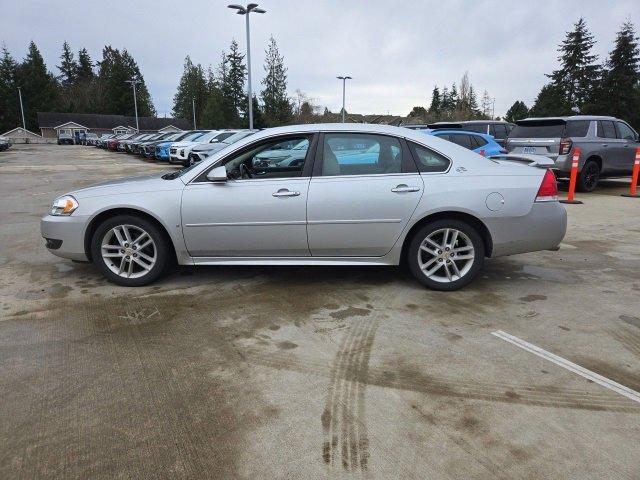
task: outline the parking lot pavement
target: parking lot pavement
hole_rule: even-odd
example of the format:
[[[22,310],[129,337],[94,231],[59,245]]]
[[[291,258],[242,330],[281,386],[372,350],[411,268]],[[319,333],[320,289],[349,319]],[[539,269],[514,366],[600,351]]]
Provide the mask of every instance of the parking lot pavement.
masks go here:
[[[505,479],[520,478],[639,478],[640,403],[492,334],[500,330],[635,391],[640,391],[640,220],[638,200],[619,197],[629,183],[609,181],[594,194],[579,194],[584,205],[568,205],[569,230],[560,252],[541,252],[487,261],[485,273],[465,290],[449,293],[424,290],[401,268],[240,267],[182,268],[149,288],[126,289],[107,284],[92,265],[68,262],[48,254],[39,235],[39,219],[56,195],[106,179],[174,168],[90,147],[17,146],[0,155],[0,186],[5,203],[0,216],[0,478],[353,478]]]

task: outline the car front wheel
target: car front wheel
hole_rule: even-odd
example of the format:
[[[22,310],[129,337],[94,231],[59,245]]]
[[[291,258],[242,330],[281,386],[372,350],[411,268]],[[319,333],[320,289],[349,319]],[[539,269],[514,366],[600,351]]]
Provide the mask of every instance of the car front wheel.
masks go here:
[[[409,268],[417,280],[425,286],[435,290],[450,291],[459,289],[471,282],[481,271],[484,260],[484,244],[478,232],[468,224],[462,221],[445,219],[432,222],[421,228],[413,238],[407,251]]]
[[[153,282],[159,277],[166,267],[169,250],[167,242],[161,231],[151,222],[143,218],[131,215],[120,215],[108,219],[97,227],[92,239],[92,257],[94,262],[108,280],[121,286],[142,286]]]

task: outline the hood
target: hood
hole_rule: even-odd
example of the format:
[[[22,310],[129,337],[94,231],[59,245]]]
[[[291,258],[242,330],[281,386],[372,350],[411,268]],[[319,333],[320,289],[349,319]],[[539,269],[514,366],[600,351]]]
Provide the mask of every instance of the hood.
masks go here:
[[[175,142],[171,143],[171,146],[177,148],[182,148],[195,145],[199,143],[198,142],[190,141],[183,141],[179,142]]]
[[[161,141],[156,143],[156,146],[161,147],[168,147],[174,143],[170,141]]]
[[[165,180],[160,177],[168,172],[163,172],[139,176],[129,177],[103,182],[87,187],[70,192],[69,193],[79,200],[83,198],[106,195],[119,195],[127,193],[167,190],[184,187],[183,183],[169,180]]]

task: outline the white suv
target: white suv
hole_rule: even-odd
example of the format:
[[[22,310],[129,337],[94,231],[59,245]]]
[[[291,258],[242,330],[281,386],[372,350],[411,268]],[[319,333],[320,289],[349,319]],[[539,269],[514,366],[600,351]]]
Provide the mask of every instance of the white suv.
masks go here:
[[[193,147],[200,145],[205,145],[211,143],[217,143],[234,134],[237,130],[226,129],[224,130],[213,130],[190,141],[185,141],[173,143],[170,148],[170,157],[169,159],[170,163],[178,164],[189,165],[189,155]]]

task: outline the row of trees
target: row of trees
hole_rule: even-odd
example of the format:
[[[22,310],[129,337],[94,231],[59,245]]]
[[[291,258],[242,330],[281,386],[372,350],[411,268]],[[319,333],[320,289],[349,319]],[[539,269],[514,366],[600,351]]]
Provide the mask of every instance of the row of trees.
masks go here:
[[[567,34],[559,46],[559,68],[546,75],[549,79],[538,94],[533,106],[530,110],[522,101],[516,101],[508,111],[505,118],[512,121],[529,116],[549,116],[570,115],[575,113],[609,115],[624,119],[631,123],[636,129],[640,129],[640,51],[634,25],[628,21],[623,24],[617,33],[613,47],[604,63],[598,63],[598,57],[592,52],[597,41],[588,29],[585,21],[581,18]]]
[[[461,80],[458,88],[455,82],[449,87],[445,86],[440,88],[436,85],[432,91],[431,102],[428,110],[421,106],[414,107],[408,116],[420,123],[429,123],[438,121],[457,120],[486,119],[493,115],[493,100],[485,89],[479,105],[476,92],[469,80],[468,72],[465,72]]]
[[[240,53],[238,43],[233,39],[228,53],[222,52],[220,62],[215,71],[210,65],[206,70],[199,64],[195,65],[188,55],[185,60],[184,69],[173,102],[173,116],[192,119],[194,103],[197,126],[204,128],[243,127],[247,125],[248,103],[245,85],[247,79],[244,55]],[[295,118],[294,104],[287,94],[287,70],[284,64],[284,59],[279,52],[275,39],[271,37],[267,48],[264,67],[265,75],[261,83],[262,87],[259,96],[253,95],[252,103],[255,128],[281,125],[293,122]]]
[[[126,81],[137,77],[140,81],[137,88],[138,112],[140,116],[156,115],[155,109],[143,77],[135,60],[126,49],[120,50],[107,45],[103,48],[102,59],[94,63],[85,48],[81,49],[76,56],[67,42],[63,44],[57,76],[49,71],[40,52],[35,43],[30,42],[27,55],[20,63],[15,60],[6,47],[2,47],[2,55],[0,59],[0,133],[21,124],[18,88],[21,87],[27,129],[34,130],[38,129],[36,113],[40,111],[53,111],[79,113],[96,113],[134,115],[132,88]]]

